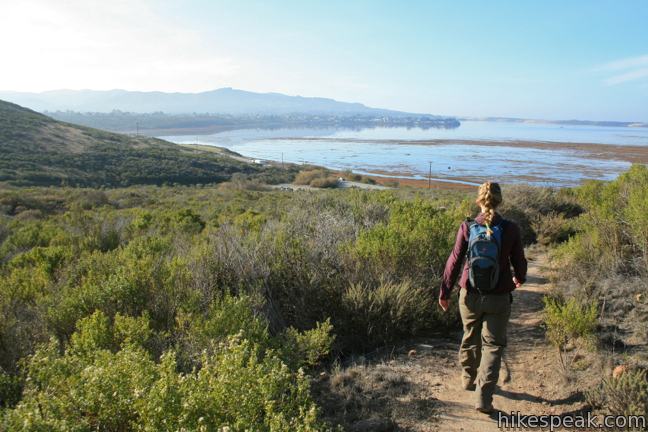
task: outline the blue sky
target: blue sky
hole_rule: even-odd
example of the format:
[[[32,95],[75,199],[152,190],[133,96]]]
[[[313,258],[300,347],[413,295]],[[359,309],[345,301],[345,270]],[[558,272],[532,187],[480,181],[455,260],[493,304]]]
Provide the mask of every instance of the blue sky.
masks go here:
[[[18,66],[0,72],[0,90],[38,91],[63,88],[200,91],[229,86],[254,91],[329,97],[400,110],[462,116],[503,116],[537,118],[648,121],[648,0],[592,1],[300,1],[116,0],[109,2],[94,0],[25,0],[0,5],[0,38],[8,63]]]

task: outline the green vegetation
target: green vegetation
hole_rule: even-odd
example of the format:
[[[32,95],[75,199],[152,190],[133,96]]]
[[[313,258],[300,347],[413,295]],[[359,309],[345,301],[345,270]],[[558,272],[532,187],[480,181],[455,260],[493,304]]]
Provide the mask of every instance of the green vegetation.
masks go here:
[[[645,277],[648,266],[648,228],[645,223],[648,212],[648,168],[643,165],[635,165],[613,182],[590,182],[572,191],[575,199],[586,209],[585,213],[575,220],[573,226],[577,234],[558,249],[556,256],[570,276],[581,282],[585,289],[592,290],[601,276],[607,277],[617,274],[632,276]]]
[[[0,403],[4,408],[4,426],[11,430],[160,430],[162,423],[173,429],[216,430],[227,425],[232,430],[324,430],[309,390],[309,375],[323,361],[457,325],[457,315],[441,315],[434,301],[444,260],[460,220],[471,207],[460,194],[437,199],[410,191],[371,192],[358,190],[306,192],[259,191],[233,187],[234,180],[216,188],[139,186],[119,189],[25,188],[0,190]]]
[[[592,389],[586,392],[586,397],[591,406],[596,407],[604,407],[607,412],[617,415],[632,416],[630,415],[646,416],[648,412],[648,381],[645,370],[638,369],[624,373],[618,377],[609,377],[603,378],[600,384]]]
[[[293,183],[297,185],[304,185],[316,188],[335,188],[339,186],[339,176],[329,170],[320,168],[311,168],[300,171],[295,177]],[[348,181],[359,182],[372,185],[377,184],[375,180],[369,177],[354,173],[350,171],[345,171],[343,174],[343,178]],[[398,187],[398,182],[391,182],[391,187]]]
[[[0,181],[19,186],[39,185],[100,187],[105,186],[113,187],[140,184],[196,184],[219,183],[230,179],[234,173],[241,173],[254,178],[261,177],[266,182],[277,183],[291,181],[297,169],[291,167],[285,171],[275,167],[259,167],[239,161],[222,154],[177,145],[153,138],[128,136],[60,122],[17,105],[0,101]]]
[[[545,246],[550,246],[567,240],[574,232],[569,221],[576,217],[583,212],[583,208],[572,195],[569,189],[540,188],[521,185],[507,187],[504,193],[504,200],[501,211],[520,225],[523,243],[527,245],[538,243]]]
[[[619,373],[605,378],[587,392],[587,398],[593,407],[615,414],[648,414],[648,395],[646,391],[646,372],[648,368],[648,262],[648,231],[646,223],[648,212],[648,166],[635,164],[630,170],[611,182],[592,181],[573,189],[563,191],[562,196],[582,209],[576,217],[564,218],[552,216],[551,232],[560,234],[553,239],[557,242],[564,239],[564,233],[569,233],[567,240],[557,245],[552,251],[552,259],[557,287],[554,298],[546,300],[547,334],[550,340],[562,348],[574,349],[573,339],[597,339],[599,361],[608,375],[611,367],[617,366]]]
[[[180,373],[175,351],[166,351],[155,362],[147,346],[154,333],[146,316],[136,318],[116,314],[111,322],[103,312],[98,311],[78,321],[77,328],[62,354],[55,338],[41,347],[26,362],[26,383],[22,400],[6,417],[6,425],[12,430],[191,430],[214,430],[228,427],[232,430],[306,431],[319,430],[316,407],[310,398],[307,378],[300,372],[293,374],[277,353],[263,345],[272,342],[266,334],[258,341],[243,338],[242,334],[246,329],[216,345],[216,338],[209,350],[204,350],[197,359],[201,367]],[[243,323],[255,327],[254,322]]]
[[[574,198],[585,209],[584,213],[569,222],[575,234],[557,248],[553,256],[555,265],[560,271],[559,285],[564,296],[595,301],[600,307],[602,335],[605,343],[615,343],[612,338],[624,337],[623,344],[632,344],[632,340],[645,340],[648,335],[648,307],[645,303],[648,292],[648,231],[645,223],[648,212],[648,167],[637,164],[613,182],[591,182],[571,191]]]
[[[588,304],[579,302],[574,298],[564,301],[546,296],[544,300],[545,306],[545,322],[547,329],[546,336],[550,343],[557,347],[560,355],[561,364],[565,370],[570,368],[574,360],[580,356],[580,348],[591,349],[595,347],[595,333],[597,322],[598,312],[596,304]]]

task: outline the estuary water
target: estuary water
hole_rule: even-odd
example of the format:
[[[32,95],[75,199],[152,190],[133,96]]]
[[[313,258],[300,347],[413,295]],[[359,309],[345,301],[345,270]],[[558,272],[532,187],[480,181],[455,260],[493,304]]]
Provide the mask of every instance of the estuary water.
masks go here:
[[[584,126],[476,121],[463,121],[460,127],[453,129],[392,128],[382,127],[357,129],[248,129],[227,131],[208,135],[180,135],[159,137],[174,142],[184,144],[191,143],[221,146],[251,158],[257,159],[319,165],[338,170],[350,169],[356,172],[400,178],[427,179],[431,169],[433,179],[451,182],[479,183],[487,178],[507,183],[521,183],[552,186],[574,186],[587,179],[611,180],[631,164],[617,157],[592,157],[591,148],[561,148],[560,143],[587,143],[626,146],[648,146],[648,128]],[[530,146],[512,145],[516,141],[528,141],[545,142],[546,146]],[[430,143],[425,140],[444,140],[440,143]],[[483,141],[467,143],[463,140]]]

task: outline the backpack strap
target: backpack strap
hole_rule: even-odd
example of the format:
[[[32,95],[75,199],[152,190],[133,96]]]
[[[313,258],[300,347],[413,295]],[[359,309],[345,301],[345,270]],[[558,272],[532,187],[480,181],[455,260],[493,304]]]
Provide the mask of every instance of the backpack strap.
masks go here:
[[[473,219],[469,217],[466,217],[464,223],[466,224],[468,237],[466,241],[469,243],[470,241],[470,233],[473,226],[477,225],[477,222]],[[465,255],[466,262],[468,262],[470,258],[469,253],[470,253],[470,249],[471,248],[467,247]]]
[[[502,219],[498,225],[499,226],[500,226],[502,233],[502,237],[504,234],[504,232],[509,223],[510,222],[506,219],[502,218]]]

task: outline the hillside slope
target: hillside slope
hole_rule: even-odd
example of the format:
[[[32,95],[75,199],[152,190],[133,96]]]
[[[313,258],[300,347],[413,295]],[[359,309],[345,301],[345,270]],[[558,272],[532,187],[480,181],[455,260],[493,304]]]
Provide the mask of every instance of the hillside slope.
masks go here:
[[[257,172],[260,168],[217,154],[184,147],[154,138],[128,136],[60,122],[38,113],[11,103],[0,101],[0,181],[16,185],[120,186],[132,184],[161,184],[165,182],[187,184],[220,182],[228,179],[233,173],[240,172],[251,174]]]

